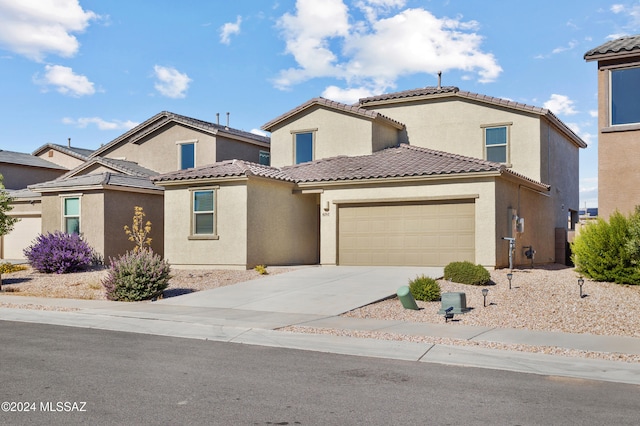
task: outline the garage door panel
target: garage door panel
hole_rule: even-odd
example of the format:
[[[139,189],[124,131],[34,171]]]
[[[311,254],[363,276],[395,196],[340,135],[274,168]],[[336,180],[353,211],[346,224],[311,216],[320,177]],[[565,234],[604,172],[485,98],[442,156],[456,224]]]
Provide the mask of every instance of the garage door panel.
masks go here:
[[[31,245],[33,241],[37,238],[41,230],[41,218],[29,216],[30,217],[20,217],[20,219],[14,226],[12,232],[2,237],[2,257],[5,259],[25,259],[23,249]]]
[[[338,264],[347,265],[443,266],[453,261],[464,260],[475,261],[475,203],[471,200],[466,202],[427,204],[345,206],[339,207]]]

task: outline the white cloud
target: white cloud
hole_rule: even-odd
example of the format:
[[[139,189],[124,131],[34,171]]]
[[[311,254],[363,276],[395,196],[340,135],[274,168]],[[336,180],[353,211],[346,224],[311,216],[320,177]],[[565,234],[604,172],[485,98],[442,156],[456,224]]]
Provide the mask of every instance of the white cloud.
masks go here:
[[[589,113],[590,116],[594,118],[597,118],[598,116],[598,110],[590,110]]]
[[[287,89],[294,85],[310,79],[326,77],[345,81],[349,87],[358,87],[377,93],[394,86],[397,79],[403,76],[419,73],[434,74],[438,71],[461,70],[476,76],[480,82],[494,81],[502,71],[494,56],[481,50],[482,37],[475,32],[479,26],[475,21],[464,22],[460,19],[438,18],[424,9],[409,9],[393,14],[391,9],[404,6],[405,0],[360,0],[355,5],[364,11],[366,21],[353,21],[348,8],[342,0],[327,0],[321,3],[311,0],[298,0],[295,15],[287,13],[281,17],[278,23],[286,43],[285,53],[293,55],[298,67],[282,70],[274,83],[278,88]]]
[[[91,124],[95,125],[99,130],[128,130],[136,126],[141,123],[130,121],[131,120],[123,121],[117,120],[107,121],[101,118],[97,117],[86,117],[74,119],[66,117],[61,121],[65,124],[74,125],[79,128],[85,128]]]
[[[579,180],[579,190],[580,208],[584,208],[586,203],[586,207],[598,207],[598,177],[590,177],[588,178],[584,178]]]
[[[229,45],[230,43],[230,39],[232,35],[236,35],[240,33],[240,27],[242,20],[241,16],[238,16],[235,23],[225,23],[220,29],[220,42]]]
[[[578,113],[574,107],[574,101],[570,100],[567,96],[563,95],[556,94],[552,94],[550,99],[543,104],[543,107],[548,109],[552,111],[553,113],[561,115],[573,115]]]
[[[573,40],[566,45],[568,46],[564,46],[553,49],[552,53],[555,54],[561,53],[567,51],[574,49],[578,45],[577,41]]]
[[[376,94],[369,90],[365,88],[357,88],[343,89],[332,85],[325,89],[321,96],[328,99],[339,102],[350,104],[356,103],[359,99],[375,95]]]
[[[90,82],[87,77],[83,75],[75,74],[71,68],[58,65],[46,65],[44,78],[40,78],[36,75],[34,78],[35,83],[45,86],[54,86],[59,93],[76,97],[91,95],[95,93],[94,83]]]
[[[251,129],[250,133],[261,136],[268,136],[268,133],[263,131],[259,129]]]
[[[79,42],[73,34],[83,32],[91,21],[100,18],[93,11],[84,11],[77,0],[0,0],[0,46],[8,50],[19,54],[36,61],[42,61],[46,55],[50,53],[65,57],[71,57],[77,53],[79,46]]]
[[[625,30],[630,30],[633,34],[637,33],[637,28],[640,24],[640,4],[636,4],[629,6],[622,4],[614,4],[610,7],[610,11],[615,14],[621,14],[628,20],[627,24],[622,26],[626,29]],[[616,34],[609,36],[610,37],[614,37]]]
[[[181,73],[173,67],[164,67],[156,64],[154,67],[155,76],[158,80],[153,87],[163,95],[172,98],[184,98],[192,80],[188,76],[186,73]]]

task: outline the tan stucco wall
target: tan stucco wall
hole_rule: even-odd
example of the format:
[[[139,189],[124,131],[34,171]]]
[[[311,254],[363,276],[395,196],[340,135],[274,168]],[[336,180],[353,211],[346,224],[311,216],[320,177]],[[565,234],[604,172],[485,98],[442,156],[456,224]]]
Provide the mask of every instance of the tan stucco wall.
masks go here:
[[[319,218],[318,194],[292,194],[293,185],[286,183],[261,179],[250,179],[248,187],[248,253],[247,260],[249,268],[259,264],[272,265],[315,264],[319,262],[318,244]]]
[[[177,142],[191,141],[195,143],[195,167],[209,164],[228,159],[246,159],[257,163],[260,150],[269,151],[269,147],[263,147],[246,142],[233,140],[224,136],[217,137],[207,133],[202,132],[177,124],[170,124],[134,143],[122,143],[101,154],[110,158],[123,158],[127,160],[136,162],[142,166],[161,173],[180,170],[180,146]]]
[[[475,199],[476,211],[476,233],[475,237],[476,257],[475,262],[491,268],[496,265],[496,235],[495,198],[494,177],[489,177],[471,181],[461,181],[455,182],[451,180],[428,181],[421,183],[413,183],[378,185],[368,185],[344,187],[340,186],[326,188],[321,197],[320,204],[322,208],[328,200],[330,207],[328,212],[323,212],[321,216],[321,254],[320,259],[322,265],[335,265],[337,260],[337,242],[338,206],[334,203],[347,200],[365,200],[376,201],[409,199],[434,197],[444,199],[466,198]]]
[[[271,132],[271,166],[280,167],[294,164],[294,138],[291,132],[300,132],[316,130],[315,134],[314,159],[328,158],[340,155],[354,156],[371,154],[373,150],[373,126],[371,120],[332,110],[316,107],[296,116],[294,121],[288,120]]]
[[[86,242],[95,250],[99,253],[105,255],[104,237],[105,233],[104,222],[104,198],[102,192],[92,191],[87,191],[82,193],[78,192],[62,194],[66,197],[77,196],[80,198],[80,230]],[[58,194],[43,194],[42,199],[42,233],[52,232],[65,229],[62,222],[62,197]]]
[[[134,248],[135,244],[129,240],[124,230],[125,225],[132,229],[133,223],[133,218],[136,206],[142,207],[145,214],[144,223],[151,220],[151,232],[148,236],[152,238],[151,248],[154,252],[162,256],[164,252],[164,221],[163,194],[132,193],[120,191],[104,191],[104,218],[105,222],[104,227],[107,231],[104,236],[104,252],[105,258],[119,256]]]
[[[469,100],[445,98],[411,102],[374,105],[368,108],[401,122],[406,125],[406,132],[401,133],[400,142],[477,158],[484,158],[483,126],[513,123],[509,127],[510,135],[509,158],[512,169],[535,180],[541,180],[540,159],[540,119],[538,115],[521,113],[493,105],[475,102]]]
[[[53,180],[65,173],[66,173],[66,170],[59,170],[45,169],[14,164],[0,163],[0,173],[3,177],[3,182],[6,189],[23,189],[30,185]]]
[[[618,130],[623,126],[613,127],[609,126],[610,121],[609,112],[609,70],[598,70],[598,123],[600,131],[598,137],[598,216],[607,219],[616,209],[626,215],[633,212],[636,205],[640,205],[640,171],[637,158],[640,151],[640,125],[625,126],[626,130]],[[620,64],[637,61],[638,57],[612,61],[599,62],[599,67]]]
[[[70,170],[78,166],[84,162],[78,158],[70,156],[62,152],[58,151],[54,149],[49,149],[44,151],[36,156],[38,157],[51,162],[57,164]]]
[[[495,229],[497,248],[497,257],[496,268],[508,267],[509,243],[501,238],[506,237],[516,237],[516,249],[513,261],[515,266],[531,266],[531,261],[524,256],[525,246],[532,246],[535,251],[534,263],[555,263],[555,228],[553,220],[553,201],[547,193],[534,191],[518,183],[499,178],[496,185],[496,225]],[[511,212],[524,219],[524,232],[519,233],[512,229]]]
[[[247,194],[246,182],[223,184],[218,188],[216,202],[218,239],[190,240],[191,212],[191,194],[188,186],[180,187],[165,187],[165,257],[175,268],[204,268],[217,267],[222,268],[245,269],[247,262]],[[202,185],[201,188],[209,188],[213,185]]]

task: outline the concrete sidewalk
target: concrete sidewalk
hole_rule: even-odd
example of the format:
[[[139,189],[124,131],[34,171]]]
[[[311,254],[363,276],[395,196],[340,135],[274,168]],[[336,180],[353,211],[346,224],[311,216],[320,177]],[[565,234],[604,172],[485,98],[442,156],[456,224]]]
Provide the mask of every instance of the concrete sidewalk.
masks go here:
[[[25,297],[12,295],[0,295],[0,303],[75,309],[71,312],[30,309],[0,308],[0,320],[29,322],[219,341],[422,362],[431,362],[635,384],[640,384],[640,363],[631,363],[481,348],[473,345],[459,346],[283,332],[277,329],[292,325],[359,331],[376,331],[395,334],[460,339],[470,343],[484,341],[511,344],[556,347],[589,351],[640,355],[640,338],[602,336],[466,326],[453,322],[436,324],[349,318],[338,316],[343,312],[394,294],[397,288],[418,273],[425,273],[424,268],[411,269],[323,267],[309,268],[213,290],[194,293],[154,302],[119,302]]]

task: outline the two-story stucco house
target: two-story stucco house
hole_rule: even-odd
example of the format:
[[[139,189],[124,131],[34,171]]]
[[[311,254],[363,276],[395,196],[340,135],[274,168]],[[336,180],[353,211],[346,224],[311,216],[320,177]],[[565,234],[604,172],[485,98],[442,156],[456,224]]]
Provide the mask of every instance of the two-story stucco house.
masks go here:
[[[600,217],[607,218],[616,210],[624,214],[632,213],[636,206],[640,205],[640,171],[638,157],[640,150],[640,78],[640,34],[621,38],[607,42],[587,52],[584,56],[586,61],[597,61],[598,68],[598,208]]]
[[[317,97],[266,123],[262,129],[271,132],[271,166],[233,160],[152,177],[153,182],[165,188],[165,256],[175,267],[252,267],[258,264],[388,265],[443,265],[456,260],[467,260],[493,268],[508,265],[509,243],[502,238],[516,238],[515,264],[530,264],[525,252],[535,252],[535,262],[565,262],[567,232],[577,220],[579,150],[587,145],[548,110],[501,99],[461,91],[454,87],[430,87],[362,99],[357,105],[347,105]]]
[[[36,194],[41,204],[41,226],[33,229],[43,233],[59,230],[72,233],[82,233],[87,242],[104,258],[115,257],[132,248],[123,229],[125,225],[131,226],[135,206],[143,207],[147,220],[152,222],[151,238],[153,250],[160,254],[164,252],[164,213],[163,188],[153,184],[149,178],[161,173],[188,169],[232,158],[239,158],[258,163],[268,164],[270,147],[269,138],[229,127],[168,112],[161,112],[96,150],[85,153],[83,158],[64,157],[60,151],[49,145],[41,147],[31,157],[33,161],[51,161],[63,164],[62,169],[65,174],[55,179],[43,179],[29,185],[26,193]],[[23,246],[28,245],[30,241],[22,241]]]

